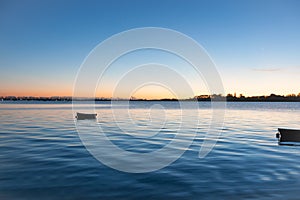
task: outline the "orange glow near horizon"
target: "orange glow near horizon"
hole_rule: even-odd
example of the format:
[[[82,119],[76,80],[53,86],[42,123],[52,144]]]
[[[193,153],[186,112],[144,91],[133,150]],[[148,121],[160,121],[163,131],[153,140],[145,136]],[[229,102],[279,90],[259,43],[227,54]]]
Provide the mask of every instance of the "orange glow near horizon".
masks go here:
[[[162,87],[157,85],[149,85],[141,88],[131,94],[132,97],[140,99],[156,99],[171,98],[178,98],[177,96],[170,91],[165,88]]]
[[[25,96],[42,97],[61,96],[72,96],[72,89],[64,87],[60,87],[62,88],[46,88],[48,89],[40,88],[30,88],[26,89],[20,88],[9,88],[1,89],[0,96],[13,96],[20,97]]]
[[[0,96],[6,97],[4,96],[26,97],[30,96],[35,97],[51,97],[55,96],[66,97],[70,97],[74,94],[72,89],[61,90],[63,89],[57,90],[59,89],[45,90],[21,90],[13,89],[11,90],[3,90],[0,92]],[[154,91],[154,87],[150,88],[143,88],[131,94],[132,97],[139,99],[150,99],[177,98],[176,96],[169,92],[169,91],[157,88]],[[241,93],[245,96],[267,96],[273,93],[279,95],[288,95],[293,94],[297,95],[300,93],[294,92],[288,92],[280,93],[279,91],[275,91],[273,92],[269,92],[263,93],[263,92],[247,94],[248,93],[238,92],[226,92],[226,96],[228,94],[236,94],[238,97]],[[97,92],[95,96],[99,98],[130,98],[130,95],[127,96],[113,96],[112,91],[100,91],[102,92]],[[199,95],[210,94],[206,92],[202,92],[204,93],[199,93],[195,94],[195,96]]]
[[[11,85],[10,87],[6,87],[0,85],[0,96],[14,96],[19,97],[26,96],[41,97],[64,96],[73,96],[73,86],[70,84],[61,84],[61,86],[53,85],[49,85],[46,87],[40,84],[38,85],[34,84],[34,86],[22,85],[17,87],[13,87],[16,85]],[[110,84],[96,91],[96,97],[111,98],[111,97],[120,98],[130,98],[130,96],[141,99],[151,99],[174,98],[178,98],[166,89],[156,86],[152,85],[143,87],[136,91],[132,94],[127,94],[120,96],[113,95],[113,88]],[[267,96],[272,93],[280,95],[285,95],[294,94],[298,95],[300,91],[298,91],[295,89],[288,90],[283,88],[274,89],[272,92],[265,88],[249,88],[249,86],[247,91],[239,88],[236,88],[233,90],[227,90],[225,94],[231,93],[232,94],[236,93],[238,97],[241,93],[245,96]],[[204,90],[198,90],[194,89],[195,96],[205,94],[209,94],[209,92]],[[226,85],[231,85],[231,89],[236,85],[228,84]],[[185,98],[191,98],[189,97],[182,97]],[[224,85],[227,83],[225,81]]]

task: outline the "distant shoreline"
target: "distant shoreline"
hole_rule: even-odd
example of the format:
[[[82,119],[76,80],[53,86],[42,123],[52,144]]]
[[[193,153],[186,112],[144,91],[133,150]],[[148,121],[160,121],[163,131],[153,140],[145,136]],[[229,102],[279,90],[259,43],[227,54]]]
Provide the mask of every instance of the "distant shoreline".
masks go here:
[[[300,102],[300,94],[296,95],[293,95],[295,94],[285,96],[281,95],[272,94],[268,96],[256,96],[246,97],[242,95],[238,97],[235,95],[228,94],[226,97],[221,95],[204,95],[196,96],[192,98],[184,99],[171,99],[167,98],[159,99],[140,99],[134,98],[130,99],[114,98],[93,98],[95,99],[87,98],[77,98],[73,100],[80,101],[196,101],[203,102],[216,101],[239,102]],[[53,97],[20,97],[10,96],[6,96],[4,97],[0,97],[0,102],[3,101],[41,101],[48,102],[46,101],[57,102],[70,102],[74,99],[71,97],[61,97],[57,96]]]

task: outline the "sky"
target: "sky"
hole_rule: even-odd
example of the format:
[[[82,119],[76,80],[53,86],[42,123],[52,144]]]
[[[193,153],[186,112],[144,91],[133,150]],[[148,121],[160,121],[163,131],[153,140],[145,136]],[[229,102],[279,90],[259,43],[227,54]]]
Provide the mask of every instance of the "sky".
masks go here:
[[[133,28],[152,27],[160,27],[176,30],[194,39],[205,49],[214,62],[222,80],[226,93],[232,93],[243,94],[247,96],[259,95],[300,93],[300,0],[231,0],[227,1],[191,0],[123,0],[75,1],[1,0],[0,8],[0,96],[71,96],[76,75],[83,61],[98,44],[113,35]],[[97,90],[97,95],[111,97],[117,79],[115,75],[132,66],[135,59],[147,62],[149,57],[159,59],[151,61],[173,64],[176,69],[184,66],[190,68],[180,61],[175,62],[176,58],[156,52],[155,54],[146,51],[127,58],[116,63],[104,77],[104,82],[101,88]],[[172,97],[169,90],[148,85],[138,91],[133,91],[132,95],[149,98]],[[202,79],[198,81],[189,70],[183,70],[182,73],[191,84],[195,94],[208,92]]]

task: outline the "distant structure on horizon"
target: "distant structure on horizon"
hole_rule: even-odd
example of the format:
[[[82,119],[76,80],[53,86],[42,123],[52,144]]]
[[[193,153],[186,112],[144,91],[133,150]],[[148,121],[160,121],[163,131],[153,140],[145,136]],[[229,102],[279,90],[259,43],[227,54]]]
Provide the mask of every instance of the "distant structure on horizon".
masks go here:
[[[171,99],[167,98],[157,99],[144,99],[131,97],[130,99],[118,98],[107,98],[103,97],[99,98],[78,98],[75,100],[88,101],[115,101],[170,101],[180,101],[178,100],[187,101],[211,101],[212,99],[215,101],[241,102],[300,102],[300,92],[298,95],[294,94],[286,95],[287,96],[281,95],[272,94],[268,96],[255,96],[245,97],[242,93],[237,97],[236,93],[232,94],[228,94],[227,96],[223,96],[219,94],[207,95],[201,95],[193,97],[186,99]],[[12,96],[0,96],[0,101],[65,101],[67,102],[72,101],[73,98],[68,96],[66,97],[53,96],[51,97],[40,97],[24,96],[20,97]]]

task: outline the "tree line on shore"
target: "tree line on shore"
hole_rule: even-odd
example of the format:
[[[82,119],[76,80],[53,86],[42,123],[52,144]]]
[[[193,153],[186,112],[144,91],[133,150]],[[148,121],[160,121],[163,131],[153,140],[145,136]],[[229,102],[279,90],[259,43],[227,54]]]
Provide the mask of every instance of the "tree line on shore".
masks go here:
[[[294,94],[286,95],[279,95],[273,94],[266,96],[251,96],[247,97],[243,95],[242,94],[238,96],[235,94],[228,94],[227,96],[217,95],[216,94],[212,95],[201,95],[190,98],[184,99],[165,98],[161,99],[145,99],[135,98],[133,97],[129,99],[117,98],[102,98],[104,97],[91,99],[92,98],[76,98],[76,100],[80,100],[85,101],[83,100],[108,101],[123,101],[127,100],[134,101],[180,101],[178,100],[187,101],[217,101],[240,102],[300,102],[300,92],[298,95]],[[11,96],[7,96],[1,97],[0,95],[0,101],[70,101],[75,100],[71,97],[61,97],[57,96],[47,97],[39,97],[25,96],[21,97]]]
[[[300,93],[297,95],[293,94],[287,95],[279,95],[273,94],[266,96],[249,96],[247,97],[241,94],[238,96],[230,94],[229,94],[225,97],[221,95],[204,95],[196,96],[195,98],[199,101],[211,101],[212,99],[219,100],[225,100],[229,102],[300,102]]]

